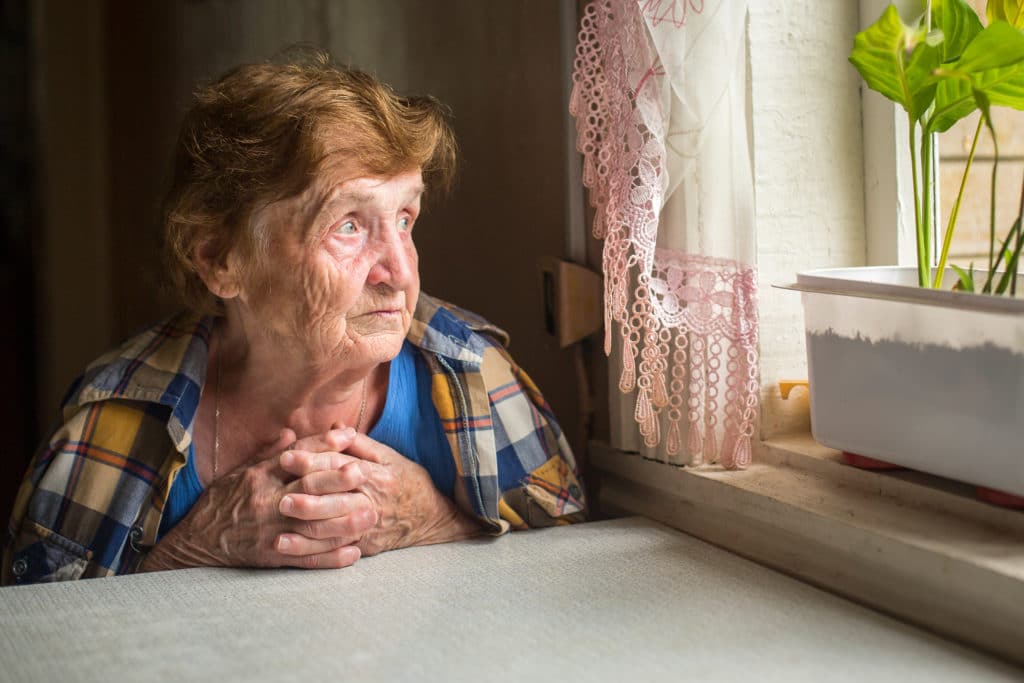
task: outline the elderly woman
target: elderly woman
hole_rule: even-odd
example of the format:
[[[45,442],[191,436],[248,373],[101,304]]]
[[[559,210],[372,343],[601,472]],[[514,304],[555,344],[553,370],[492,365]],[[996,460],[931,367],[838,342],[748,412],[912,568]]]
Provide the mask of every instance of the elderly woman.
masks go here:
[[[101,357],[74,383],[62,407],[61,424],[32,460],[15,504],[3,566],[3,583],[49,581],[198,566],[337,568],[386,550],[580,520],[584,505],[569,446],[537,388],[505,351],[505,333],[471,313],[420,293],[414,229],[426,188],[445,187],[453,171],[456,147],[439,105],[432,98],[402,98],[365,73],[339,68],[320,56],[305,63],[244,65],[197,93],[181,130],[164,228],[171,280],[186,309]]]

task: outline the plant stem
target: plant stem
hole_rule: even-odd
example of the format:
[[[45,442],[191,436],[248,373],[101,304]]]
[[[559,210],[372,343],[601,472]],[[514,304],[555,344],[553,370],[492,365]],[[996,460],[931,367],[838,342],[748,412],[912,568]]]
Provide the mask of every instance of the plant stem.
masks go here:
[[[934,183],[933,176],[935,168],[933,150],[933,137],[922,125],[921,146],[922,184],[922,220],[924,228],[925,259],[926,267],[926,286],[930,286],[931,278],[931,266],[933,253],[932,246],[934,227],[934,214],[932,202],[934,195]]]
[[[1002,263],[1003,257],[1009,250],[1009,246],[1019,233],[1021,224],[1018,219],[1011,228],[1009,233],[1003,243],[995,259],[993,267],[989,272],[984,286],[982,290],[983,293],[990,293],[993,280],[996,272]]]
[[[1015,266],[1011,275],[1011,296],[1016,296],[1017,278],[1017,265],[1021,252],[1024,247],[1024,230],[1021,229],[1022,221],[1024,221],[1024,182],[1022,182],[1021,195],[1020,199],[1018,215],[1016,223],[1017,227],[1017,241],[1015,253],[1017,260]]]
[[[997,172],[999,161],[999,154],[998,143],[994,130],[990,125],[990,131],[992,139],[994,152],[990,194],[990,241],[989,264],[990,273],[993,269],[994,257],[994,251],[996,239],[996,208]]]
[[[967,180],[983,125],[983,120],[980,116],[977,125],[957,197],[952,209],[943,241],[942,249],[934,280],[933,287],[937,289],[942,287],[942,283],[955,226],[961,202],[965,189]],[[989,264],[991,269],[992,257],[991,253],[992,249],[990,244],[990,257]]]
[[[1013,226],[1003,245],[1003,254],[1005,254],[1007,259],[1006,268],[999,281],[994,292],[997,296],[1004,293],[1009,285],[1016,280],[1016,275],[1019,252],[1010,253],[1009,246],[1015,238],[1015,232],[1019,245],[1020,241],[1021,225],[1020,221],[1015,221]]]
[[[913,117],[909,117],[909,139],[911,156],[916,236],[919,286],[928,287],[930,279],[930,270],[928,266],[927,250],[921,213],[921,197],[918,176],[918,158],[915,134],[916,123]]]

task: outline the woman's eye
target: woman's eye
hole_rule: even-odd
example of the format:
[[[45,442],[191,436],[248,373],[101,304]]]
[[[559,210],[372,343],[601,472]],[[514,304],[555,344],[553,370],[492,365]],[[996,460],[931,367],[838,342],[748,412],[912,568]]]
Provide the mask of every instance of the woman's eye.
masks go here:
[[[398,228],[403,231],[409,230],[411,226],[411,221],[409,217],[401,217],[398,222]]]
[[[336,230],[339,234],[350,235],[355,234],[357,230],[355,223],[352,221],[346,221],[340,224]]]

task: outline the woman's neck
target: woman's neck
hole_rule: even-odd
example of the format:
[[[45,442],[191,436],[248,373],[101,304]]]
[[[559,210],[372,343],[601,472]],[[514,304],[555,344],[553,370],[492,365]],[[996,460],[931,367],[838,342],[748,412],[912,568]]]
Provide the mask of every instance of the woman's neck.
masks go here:
[[[361,430],[365,431],[376,421],[386,393],[387,365],[356,363],[345,357],[324,361],[311,361],[307,351],[279,340],[248,334],[222,317],[215,326],[210,360],[219,385],[217,390],[224,408],[229,407],[254,431],[271,439],[284,427],[292,429],[300,438],[343,426],[355,428],[362,413]]]

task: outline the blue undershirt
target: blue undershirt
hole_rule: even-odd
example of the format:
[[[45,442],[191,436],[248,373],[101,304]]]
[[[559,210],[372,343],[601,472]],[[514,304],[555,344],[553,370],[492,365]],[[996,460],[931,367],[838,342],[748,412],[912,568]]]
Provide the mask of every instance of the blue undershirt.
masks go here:
[[[420,352],[406,341],[399,354],[390,364],[387,396],[381,417],[369,433],[370,437],[388,446],[426,469],[437,489],[450,499],[454,494],[455,470],[450,448],[438,414],[431,398],[432,376]],[[158,534],[158,540],[185,516],[203,492],[195,466],[194,448],[190,444],[186,465],[180,470],[171,487]]]

